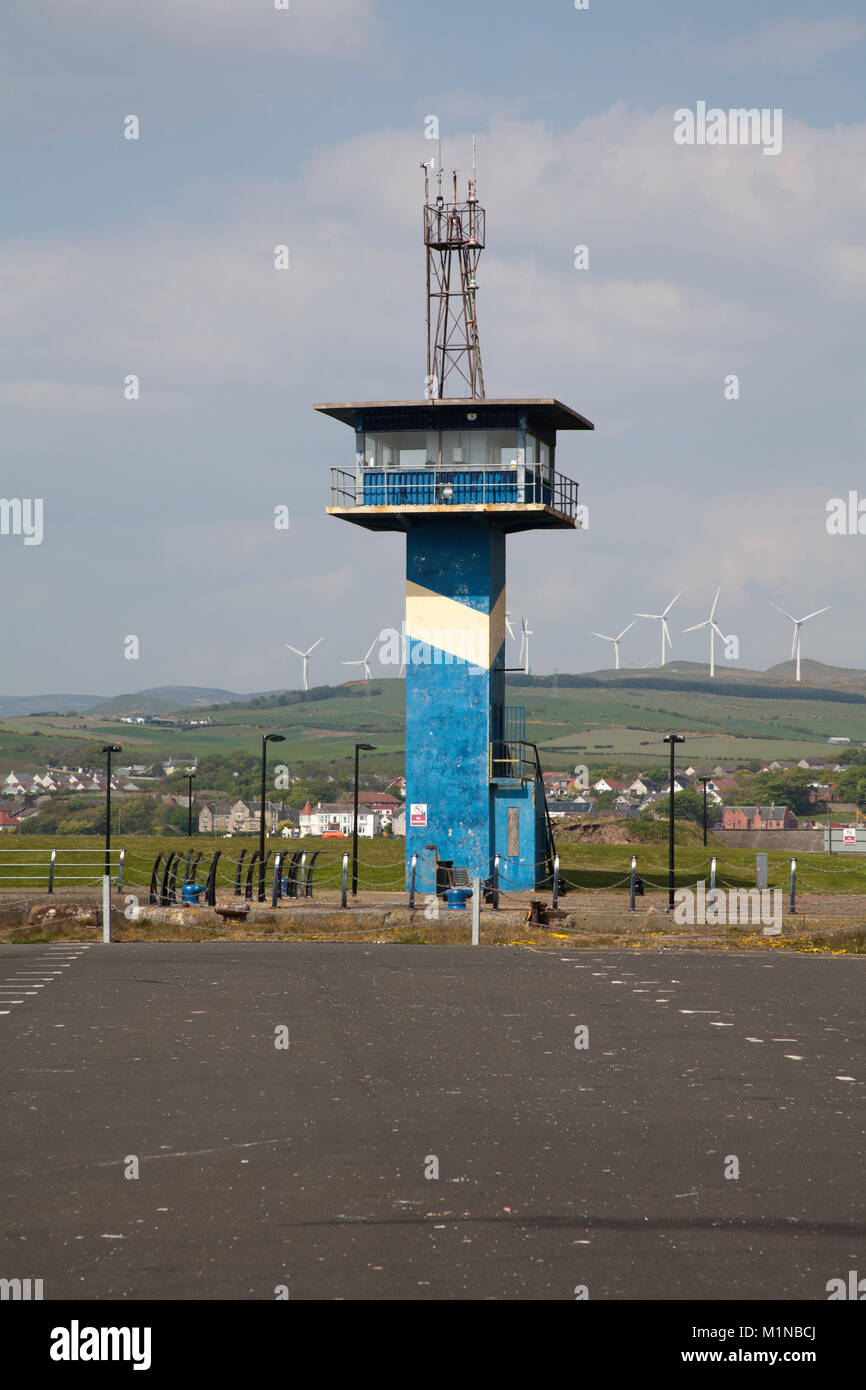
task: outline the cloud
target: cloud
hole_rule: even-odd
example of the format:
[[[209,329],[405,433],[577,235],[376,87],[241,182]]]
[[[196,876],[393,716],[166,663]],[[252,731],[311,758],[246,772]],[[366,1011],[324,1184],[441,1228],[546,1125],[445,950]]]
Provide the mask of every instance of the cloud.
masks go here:
[[[767,20],[752,34],[714,47],[713,54],[724,61],[736,64],[747,62],[785,69],[800,69],[812,67],[822,59],[859,43],[866,37],[866,22],[846,17],[830,17],[812,20],[798,15]]]
[[[289,9],[277,9],[273,0],[252,3],[248,0],[143,0],[78,0],[77,10],[91,13],[104,24],[123,26],[132,34],[148,29],[176,44],[241,52],[277,52],[306,59],[331,60],[371,48],[380,32],[372,0],[291,0]]]
[[[359,635],[400,621],[401,543],[326,518],[328,464],[351,460],[351,431],[313,415],[311,400],[420,396],[425,360],[420,160],[429,152],[418,128],[360,133],[315,152],[289,180],[193,180],[176,200],[90,234],[80,230],[0,244],[0,337],[4,342],[6,455],[23,474],[33,459],[52,520],[45,544],[24,560],[36,586],[53,565],[59,589],[74,562],[78,607],[65,624],[71,652],[87,652],[94,687],[115,689],[120,678],[90,628],[97,610],[106,631],[135,632],[137,612],[153,634],[145,683],[194,678],[238,689],[276,687],[286,669],[276,649],[275,618],[330,637],[317,670],[339,677]],[[849,172],[866,164],[866,125],[821,130],[786,121],[784,153],[773,161],[748,148],[682,149],[672,143],[673,111],[642,112],[620,105],[563,129],[498,115],[479,134],[480,192],[488,211],[488,247],[480,263],[480,331],[489,394],[557,394],[597,421],[598,434],[561,439],[560,468],[579,480],[593,519],[586,536],[518,537],[509,550],[510,581],[536,625],[535,659],[567,670],[580,660],[560,636],[579,625],[605,631],[686,584],[691,596],[723,584],[724,621],[734,632],[763,631],[747,586],[763,582],[770,597],[811,608],[834,602],[818,643],[829,642],[860,591],[858,542],[823,536],[823,500],[787,504],[815,471],[836,472],[848,446],[848,378],[854,384],[861,350],[865,189]],[[97,556],[107,514],[118,528],[108,590]],[[743,373],[743,401],[722,407],[722,374]],[[293,531],[278,538],[268,518],[284,500],[293,507]],[[129,372],[141,376],[142,401],[124,403],[121,382]],[[454,164],[468,168],[469,131],[449,141]],[[291,270],[275,271],[272,252],[279,242],[290,245]],[[676,539],[670,555],[655,539],[661,515]],[[576,243],[590,247],[590,271],[573,269]],[[38,617],[10,625],[10,650]],[[584,665],[601,660],[586,638]]]

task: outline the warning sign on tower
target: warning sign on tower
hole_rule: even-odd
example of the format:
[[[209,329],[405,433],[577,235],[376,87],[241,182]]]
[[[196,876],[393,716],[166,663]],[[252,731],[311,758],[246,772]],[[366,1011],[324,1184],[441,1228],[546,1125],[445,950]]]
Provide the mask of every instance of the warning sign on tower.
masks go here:
[[[410,827],[427,827],[427,803],[412,803],[410,806]]]

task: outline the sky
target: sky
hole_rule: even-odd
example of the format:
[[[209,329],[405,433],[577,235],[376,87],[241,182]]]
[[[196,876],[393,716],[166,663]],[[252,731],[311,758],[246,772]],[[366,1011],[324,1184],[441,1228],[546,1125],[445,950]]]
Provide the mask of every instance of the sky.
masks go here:
[[[738,639],[740,665],[762,669],[791,656],[791,625],[772,603],[797,616],[831,605],[803,629],[803,656],[866,668],[865,535],[827,532],[829,502],[866,499],[863,386],[866,295],[866,3],[748,1],[708,7],[672,0],[556,0],[423,4],[380,0],[270,0],[7,0],[0,103],[5,195],[0,215],[1,497],[42,502],[42,538],[0,533],[0,693],[118,693],[172,683],[246,691],[298,688],[301,662],[282,644],[312,645],[311,681],[342,682],[382,628],[400,626],[405,584],[403,541],[328,518],[329,467],[353,464],[352,432],[311,408],[320,401],[419,398],[425,391],[423,161],[432,157],[428,117],[438,117],[445,169],[468,170],[474,133],[488,238],[479,269],[478,316],[487,394],[556,397],[594,421],[596,431],[561,435],[556,467],[577,482],[590,519],[584,532],[527,533],[508,540],[508,610],[529,620],[534,673],[586,671],[610,664],[610,648],[592,632],[619,633],[638,611],[658,612],[681,590],[670,616],[674,658],[707,660],[706,632],[682,632],[707,617],[717,588],[719,626]],[[781,146],[675,143],[676,111],[710,108],[781,112]],[[636,665],[658,661],[658,624],[637,619],[622,648]],[[274,246],[289,247],[289,270],[274,269]],[[125,399],[127,377],[139,377],[139,399]],[[588,247],[588,268],[575,268],[575,246]],[[289,507],[289,529],[273,525],[279,506]]]

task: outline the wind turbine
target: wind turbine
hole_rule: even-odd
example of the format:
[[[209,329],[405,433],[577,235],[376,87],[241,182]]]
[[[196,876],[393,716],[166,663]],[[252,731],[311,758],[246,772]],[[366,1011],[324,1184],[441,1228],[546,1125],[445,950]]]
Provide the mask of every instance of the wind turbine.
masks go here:
[[[720,591],[717,589],[708,620],[686,628],[683,632],[688,632],[702,629],[706,627],[710,628],[710,677],[714,677],[714,641],[716,633],[725,643],[727,639],[715,621],[715,613]]]
[[[795,618],[785,610],[771,601],[772,605],[794,624],[794,628],[791,657],[796,657],[796,674],[795,678],[798,683],[801,679],[800,670],[800,630],[803,624],[812,618],[828,611],[830,606],[815,611],[800,619]]]
[[[282,644],[302,658],[303,668],[303,688],[306,692],[309,688],[308,683],[308,662],[311,653],[320,643],[325,638],[320,638],[305,652],[293,647],[286,643]]]
[[[510,620],[511,615],[509,611],[506,610],[504,617],[505,625],[509,636],[514,640],[515,636]]]
[[[592,634],[604,640],[613,642],[615,653],[615,669],[620,670],[620,647],[621,641],[625,634],[635,625],[633,621],[616,637],[611,637],[594,631]]]
[[[528,622],[525,618],[521,618],[521,636],[520,661],[524,663],[525,674],[530,675],[529,658],[529,639],[533,632],[528,626]]]
[[[369,658],[378,639],[376,636],[371,643],[365,655],[362,659],[349,661],[343,661],[342,664],[355,665],[363,665],[364,669],[364,680],[369,682],[372,678],[372,673]]]
[[[672,646],[670,634],[667,622],[667,615],[674,604],[681,595],[682,591],[679,591],[670,602],[661,614],[637,613],[633,616],[657,620],[661,621],[661,666],[666,665],[665,644],[666,640],[668,647]]]

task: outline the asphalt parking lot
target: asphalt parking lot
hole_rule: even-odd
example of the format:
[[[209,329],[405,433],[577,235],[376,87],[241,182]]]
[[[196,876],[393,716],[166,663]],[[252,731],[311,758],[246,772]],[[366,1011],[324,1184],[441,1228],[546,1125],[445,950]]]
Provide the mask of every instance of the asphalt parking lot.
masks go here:
[[[0,1152],[4,1209],[0,1277],[42,1278],[45,1299],[573,1299],[584,1291],[590,1299],[825,1299],[827,1281],[866,1267],[862,1189],[865,959],[852,956],[255,943],[58,945],[6,946],[0,958],[0,1070],[5,1100]]]

